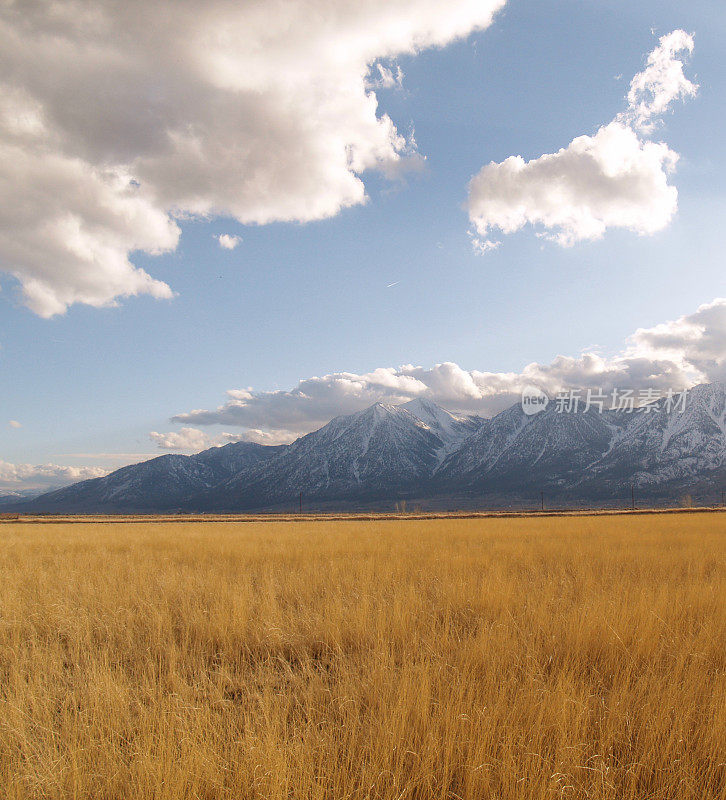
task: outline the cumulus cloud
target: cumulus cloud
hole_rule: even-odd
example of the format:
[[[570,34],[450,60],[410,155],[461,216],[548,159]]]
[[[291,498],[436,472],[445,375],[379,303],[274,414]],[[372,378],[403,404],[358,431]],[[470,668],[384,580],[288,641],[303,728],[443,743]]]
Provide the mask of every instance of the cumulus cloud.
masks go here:
[[[182,424],[235,426],[248,429],[239,436],[266,443],[289,441],[326,423],[336,415],[355,412],[377,401],[400,403],[419,397],[428,398],[451,410],[490,416],[518,401],[522,390],[529,385],[537,385],[551,394],[568,389],[601,388],[608,393],[615,388],[679,390],[698,383],[726,379],[726,301],[725,297],[702,306],[693,313],[653,327],[639,329],[627,339],[621,352],[610,358],[591,351],[577,356],[560,355],[547,364],[531,363],[518,372],[489,372],[465,369],[452,362],[438,364],[430,368],[410,365],[397,368],[380,368],[365,374],[342,372],[302,380],[293,389],[262,392],[246,389],[229,391],[227,401],[214,410],[198,410],[174,416],[171,421]]]
[[[500,163],[493,162],[483,167],[470,183],[468,204],[469,216],[477,235],[473,242],[492,244],[488,238],[493,228],[510,235],[530,224],[540,229],[539,235],[565,246],[602,237],[608,228],[624,228],[642,235],[650,235],[667,227],[677,210],[677,189],[668,182],[679,156],[664,143],[650,141],[643,137],[655,129],[656,123],[674,101],[696,95],[697,87],[684,76],[682,57],[693,51],[693,37],[678,29],[661,38],[658,47],[648,56],[646,69],[633,78],[628,96],[628,109],[593,134],[577,137],[567,147],[526,162],[521,156],[512,156]]]
[[[199,425],[222,424],[269,431],[290,431],[292,435],[311,430],[325,423],[338,414],[358,410],[383,398],[396,402],[402,402],[421,393],[423,386],[416,376],[405,369],[381,368],[366,374],[340,373],[304,379],[291,391],[255,392],[251,389],[229,390],[226,404],[213,411],[198,410],[176,416],[171,421]]]
[[[0,460],[0,491],[22,491],[50,489],[83,480],[100,477],[107,474],[107,470],[97,467],[70,467],[50,463],[41,465],[17,464],[7,462]]]
[[[243,433],[239,434],[227,433],[222,434],[222,439],[225,444],[240,442],[250,442],[258,444],[272,446],[286,444],[294,440],[300,434],[283,429],[273,431],[257,429],[248,429]]]
[[[150,432],[149,436],[151,440],[155,442],[160,449],[172,451],[199,451],[210,446],[210,440],[205,433],[197,429],[190,427],[184,427],[178,432],[161,433],[154,431]]]
[[[241,237],[235,235],[225,234],[220,234],[217,238],[219,245],[222,249],[231,250],[235,249],[242,241]]]
[[[195,452],[210,448],[238,442],[250,442],[267,445],[275,445],[287,443],[297,437],[297,433],[282,429],[272,431],[252,428],[246,430],[242,433],[234,433],[226,432],[214,437],[209,436],[201,430],[190,427],[184,427],[179,431],[164,433],[152,431],[149,435],[161,450]]]
[[[244,224],[319,220],[367,200],[362,174],[372,168],[396,175],[396,165],[412,155],[412,144],[377,107],[376,89],[397,85],[401,74],[388,65],[396,56],[447,43],[487,27],[506,0],[372,0],[368,2],[311,0],[290,3],[166,0],[156,2],[96,0],[50,3],[5,0],[0,6],[0,267],[21,282],[25,304],[42,317],[63,313],[73,302],[103,307],[131,294],[170,298],[173,290],[132,263],[134,250],[156,255],[175,249],[179,236],[178,220],[192,216],[228,216]]]
[[[726,298],[720,298],[701,306],[692,314],[648,328],[639,329],[631,336],[629,351],[645,359],[666,359],[691,378],[691,382],[704,381],[726,381]]]

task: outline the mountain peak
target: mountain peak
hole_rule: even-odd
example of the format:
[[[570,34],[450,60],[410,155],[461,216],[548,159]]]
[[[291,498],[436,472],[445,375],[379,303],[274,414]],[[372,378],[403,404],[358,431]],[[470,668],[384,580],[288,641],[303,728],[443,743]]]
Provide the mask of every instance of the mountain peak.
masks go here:
[[[417,417],[422,421],[426,423],[433,422],[440,424],[445,420],[465,420],[471,418],[464,415],[457,415],[443,408],[430,399],[424,398],[416,398],[397,407],[403,409]]]
[[[447,455],[459,447],[463,441],[480,428],[482,421],[480,417],[453,414],[427,398],[416,398],[399,407],[417,419],[441,440],[442,446],[439,450],[438,456],[441,464]]]
[[[398,406],[380,401],[378,401],[368,408],[371,409],[375,412],[373,413],[382,414],[398,413],[399,408]]]
[[[445,410],[429,398],[419,397],[402,404],[402,407],[413,413],[420,411],[427,413],[431,413],[437,411],[443,411]]]

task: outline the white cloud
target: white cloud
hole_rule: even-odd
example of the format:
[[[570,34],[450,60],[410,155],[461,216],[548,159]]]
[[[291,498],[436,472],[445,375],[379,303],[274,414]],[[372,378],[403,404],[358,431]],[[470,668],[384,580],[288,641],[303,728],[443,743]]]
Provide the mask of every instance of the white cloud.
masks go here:
[[[176,220],[190,216],[228,216],[243,224],[319,220],[367,200],[362,174],[371,168],[397,175],[396,165],[411,155],[411,144],[378,109],[375,90],[400,80],[390,67],[377,66],[400,55],[447,43],[487,27],[505,0],[369,0],[302,0],[294,3],[146,0],[73,0],[63,3],[29,3],[24,0],[7,0],[0,4],[0,256],[0,269],[14,275],[21,284],[26,305],[47,318],[78,302],[101,307],[129,295],[173,296],[170,288],[133,264],[130,256],[135,250],[155,255],[175,249],[180,234]]]
[[[10,428],[18,429],[22,428],[22,424],[19,421],[15,420],[9,420],[8,424]]]
[[[398,89],[402,88],[404,75],[400,66],[396,66],[396,71],[379,63],[374,66],[373,73],[378,72],[378,77],[370,77],[366,85],[373,89]]]
[[[217,238],[220,247],[227,250],[233,250],[242,242],[242,238],[235,235],[225,234],[221,234],[215,238]]]
[[[0,266],[14,275],[22,284],[25,304],[40,316],[47,317],[64,312],[70,304],[78,302],[96,306],[111,305],[117,297],[145,294],[158,298],[169,298],[174,295],[167,285],[154,279],[129,261],[128,253],[133,250],[160,253],[175,248],[179,234],[176,224],[156,206],[148,192],[132,184],[128,175],[119,169],[100,169],[81,160],[48,151],[47,147],[35,148],[4,142],[0,131]]]
[[[491,415],[517,402],[523,387],[534,384],[551,393],[572,388],[601,388],[607,391],[617,388],[676,390],[701,382],[726,379],[726,299],[717,299],[689,315],[649,328],[638,329],[626,342],[621,352],[610,359],[591,351],[575,357],[560,355],[547,364],[531,363],[519,372],[496,373],[464,369],[451,361],[428,368],[409,365],[398,368],[380,368],[365,374],[342,372],[301,380],[294,389],[255,393],[250,389],[228,391],[228,400],[215,410],[198,410],[175,416],[172,421],[183,424],[239,426],[247,429],[240,437],[263,442],[286,441],[320,427],[336,415],[355,412],[377,401],[400,403],[416,397],[427,397],[451,410]]]
[[[141,453],[137,452],[131,453],[98,453],[72,453],[60,454],[52,457],[65,458],[94,459],[99,460],[124,461],[130,464],[137,463],[143,460],[156,457],[158,453]]]
[[[498,249],[502,243],[501,241],[495,241],[488,239],[483,239],[475,235],[470,232],[470,237],[472,241],[473,250],[478,254],[483,255],[490,251]]]
[[[677,210],[677,189],[668,183],[679,156],[665,144],[645,140],[641,135],[654,130],[656,119],[662,115],[673,101],[695,95],[697,87],[683,75],[683,63],[677,56],[693,51],[693,38],[682,31],[675,31],[660,39],[660,45],[649,55],[646,69],[633,78],[628,98],[628,110],[600,128],[593,136],[580,136],[557,152],[526,161],[520,156],[512,156],[500,163],[493,162],[483,167],[470,183],[468,206],[470,219],[478,235],[473,242],[487,242],[493,228],[510,235],[530,224],[544,229],[540,234],[565,246],[602,237],[608,228],[624,228],[642,235],[652,234],[667,227]]]
[[[227,433],[222,434],[222,440],[224,444],[239,442],[252,442],[258,444],[271,446],[285,444],[289,443],[298,437],[298,433],[283,429],[272,431],[257,429],[248,429],[243,433],[239,434]]]
[[[663,116],[674,101],[696,96],[698,86],[686,78],[683,71],[683,62],[677,57],[684,53],[689,54],[693,52],[694,46],[693,37],[682,30],[676,30],[660,39],[659,46],[648,56],[646,69],[635,76],[632,80],[628,96],[628,110],[623,116],[634,123],[639,129],[648,132],[653,130],[658,119]]]
[[[151,440],[155,442],[160,449],[175,451],[200,451],[210,446],[210,441],[205,433],[197,429],[190,427],[184,427],[178,432],[161,433],[153,431],[149,434]]]
[[[108,471],[98,467],[70,467],[50,463],[41,465],[15,464],[0,460],[0,490],[8,491],[41,489],[49,489],[92,478],[101,477]]]
[[[288,391],[254,392],[250,389],[228,391],[229,401],[215,411],[199,410],[173,417],[174,422],[200,425],[215,424],[235,425],[263,431],[289,431],[295,433],[306,432],[325,423],[338,414],[360,409],[382,398],[394,398],[400,402],[422,393],[426,387],[413,375],[407,374],[405,369],[380,368],[368,374],[340,373],[302,380],[295,389]]]
[[[240,442],[250,442],[267,445],[275,445],[287,443],[297,438],[297,433],[282,429],[273,431],[257,429],[249,429],[241,433],[233,433],[225,432],[215,437],[210,437],[201,430],[190,427],[184,427],[179,431],[174,431],[166,433],[152,432],[148,435],[156,443],[160,450],[198,452],[205,449],[222,446],[226,444]]]
[[[726,381],[726,298],[719,298],[698,308],[696,312],[649,328],[638,329],[631,338],[628,352],[646,359],[665,359],[677,365],[682,372],[690,377],[692,382],[702,381]]]

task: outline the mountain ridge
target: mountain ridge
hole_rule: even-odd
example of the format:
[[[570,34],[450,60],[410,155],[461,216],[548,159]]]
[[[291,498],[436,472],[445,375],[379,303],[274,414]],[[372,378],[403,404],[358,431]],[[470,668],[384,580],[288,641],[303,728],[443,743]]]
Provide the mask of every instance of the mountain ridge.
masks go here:
[[[169,454],[49,493],[17,505],[18,510],[71,512],[196,511],[247,511],[296,506],[301,493],[307,508],[390,503],[409,498],[450,507],[453,497],[466,504],[495,498],[504,504],[546,492],[549,497],[583,502],[627,497],[633,487],[642,496],[672,498],[689,490],[714,494],[726,480],[726,389],[722,383],[694,386],[682,411],[667,409],[663,400],[631,413],[592,409],[563,414],[554,403],[538,414],[528,416],[518,404],[489,419],[450,412],[424,398],[397,405],[377,403],[357,413],[340,416],[290,444],[271,447],[242,441],[188,456]]]

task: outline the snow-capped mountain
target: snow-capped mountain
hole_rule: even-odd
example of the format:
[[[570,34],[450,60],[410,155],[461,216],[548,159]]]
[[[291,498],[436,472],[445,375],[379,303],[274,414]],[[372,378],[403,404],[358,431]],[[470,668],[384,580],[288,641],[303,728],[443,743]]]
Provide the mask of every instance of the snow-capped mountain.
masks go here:
[[[437,482],[443,487],[480,493],[518,491],[534,486],[540,489],[551,486],[561,486],[577,480],[608,451],[612,442],[620,433],[622,422],[611,415],[599,413],[594,409],[578,413],[560,413],[552,403],[544,412],[534,416],[526,416],[519,405],[514,406],[488,421],[443,463]]]
[[[451,414],[429,401],[417,400],[398,406],[378,403],[360,412],[336,418],[324,427],[297,440],[276,457],[263,465],[246,470],[210,491],[192,499],[191,506],[209,509],[214,508],[241,509],[294,501],[301,492],[306,500],[343,500],[382,497],[411,492],[429,480],[448,453],[480,426],[482,419]]]
[[[522,495],[539,491],[585,499],[626,496],[634,486],[641,495],[675,495],[679,492],[715,490],[726,467],[726,388],[723,383],[696,386],[691,390],[684,405],[668,408],[663,400],[634,412],[581,410],[576,413],[561,413],[553,403],[542,413],[528,417],[517,405],[488,421],[443,463],[434,491],[463,492],[480,496],[513,494]]]
[[[121,469],[103,478],[82,482],[24,503],[17,510],[75,512],[167,510],[222,511],[293,508],[302,494],[307,508],[390,503],[402,498],[426,500],[431,505],[451,507],[466,499],[467,504],[496,500],[534,498],[546,490],[549,499],[561,498],[573,503],[629,497],[632,486],[643,496],[677,499],[682,492],[713,500],[726,485],[726,386],[716,383],[691,389],[684,408],[668,408],[664,400],[632,413],[590,410],[562,414],[554,403],[538,415],[526,416],[518,404],[489,420],[451,413],[424,399],[397,406],[378,403],[358,413],[340,417],[287,446],[272,447],[240,442],[189,456],[169,455]]]

